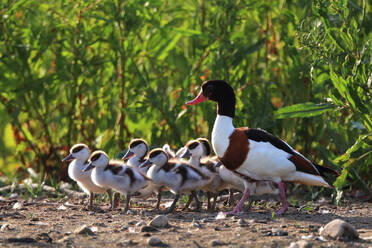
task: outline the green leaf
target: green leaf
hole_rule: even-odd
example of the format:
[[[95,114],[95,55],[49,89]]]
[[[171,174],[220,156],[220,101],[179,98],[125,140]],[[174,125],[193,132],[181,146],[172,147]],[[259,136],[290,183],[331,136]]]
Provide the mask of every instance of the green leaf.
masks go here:
[[[369,136],[367,135],[360,135],[354,144],[342,155],[338,157],[334,160],[334,163],[337,163],[341,161],[345,161],[350,159],[351,153],[355,152],[356,151],[360,148],[361,148],[364,142],[364,140]]]
[[[306,103],[297,104],[281,108],[274,113],[275,118],[278,119],[290,118],[301,117],[312,117],[323,114],[324,113],[331,110],[335,109],[336,107],[335,105],[328,103],[322,103],[318,104],[310,102],[306,102]]]

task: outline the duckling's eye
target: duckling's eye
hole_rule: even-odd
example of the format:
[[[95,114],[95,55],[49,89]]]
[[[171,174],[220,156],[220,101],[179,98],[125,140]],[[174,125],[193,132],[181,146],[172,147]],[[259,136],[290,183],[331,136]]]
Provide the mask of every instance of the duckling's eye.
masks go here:
[[[94,155],[91,159],[91,161],[95,161],[99,159],[100,155],[101,154],[98,154]]]
[[[188,148],[191,150],[195,149],[198,145],[200,143],[196,142],[194,142],[190,144],[189,143]]]
[[[85,147],[83,146],[79,146],[75,148],[72,150],[72,153],[76,153],[80,151]]]

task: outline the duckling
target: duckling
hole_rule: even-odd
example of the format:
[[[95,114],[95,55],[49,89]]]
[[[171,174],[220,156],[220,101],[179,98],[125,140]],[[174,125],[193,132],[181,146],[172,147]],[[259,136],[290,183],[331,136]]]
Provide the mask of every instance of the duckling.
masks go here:
[[[126,165],[120,160],[110,160],[106,153],[102,151],[96,151],[89,157],[88,164],[84,171],[88,171],[93,169],[91,176],[94,183],[102,187],[115,189],[114,190],[123,194],[126,196],[125,213],[129,208],[130,200],[131,196],[135,196],[140,194],[139,191],[147,187],[151,182],[151,180],[134,167]],[[112,205],[115,206],[116,204]]]
[[[112,194],[110,189],[98,186],[99,185],[94,184],[91,178],[91,171],[84,172],[83,170],[87,164],[86,163],[90,155],[90,151],[87,145],[83,144],[75,144],[70,150],[69,155],[65,157],[62,161],[63,162],[67,161],[71,161],[68,167],[68,174],[71,179],[77,182],[78,186],[87,194],[89,195],[89,206],[93,206],[94,193],[103,193],[107,192],[109,196],[110,201],[110,205],[112,205]]]
[[[151,179],[153,183],[163,187],[167,187],[175,196],[173,203],[171,205],[164,213],[168,213],[173,212],[176,206],[178,200],[180,196],[180,194],[185,193],[192,192],[192,195],[196,196],[195,191],[196,190],[200,189],[211,181],[211,178],[205,175],[199,170],[195,168],[186,162],[174,158],[170,159],[166,151],[158,148],[153,150],[149,154],[149,158],[140,166],[146,166],[150,164],[154,164],[148,169],[147,176]],[[158,200],[160,203],[161,192],[159,192],[158,196]]]
[[[147,143],[144,139],[132,139],[129,144],[127,153],[121,158],[125,161],[127,160],[126,164],[132,166],[137,167],[142,173],[146,175],[147,171],[148,168],[144,167],[145,168],[139,168],[139,166],[140,165],[145,161],[144,157],[146,156],[149,150],[149,147]]]
[[[224,183],[218,173],[219,168],[215,166],[218,160],[210,158],[211,150],[211,146],[208,140],[204,138],[199,138],[196,140],[192,140],[187,143],[185,147],[185,152],[182,156],[182,158],[190,157],[189,163],[198,169],[207,176],[212,178],[211,182],[202,188],[207,193],[207,210],[212,211],[215,209],[216,202],[218,194],[222,189],[226,188]],[[212,196],[214,199],[212,206],[211,204],[211,200]]]

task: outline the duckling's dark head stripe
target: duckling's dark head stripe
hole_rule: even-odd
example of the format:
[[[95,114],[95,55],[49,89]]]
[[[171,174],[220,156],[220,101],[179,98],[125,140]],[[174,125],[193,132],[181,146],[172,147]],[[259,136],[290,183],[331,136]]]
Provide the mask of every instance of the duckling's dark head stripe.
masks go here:
[[[77,146],[72,149],[72,153],[76,153],[80,151],[86,147],[83,145],[79,145]]]
[[[211,153],[211,145],[209,141],[205,138],[198,138],[198,141],[202,143],[204,146],[206,150],[206,154],[208,157]]]
[[[199,142],[195,141],[193,141],[187,144],[187,148],[191,150],[195,149],[199,144]]]
[[[131,149],[141,144],[145,144],[146,146],[147,147],[148,147],[147,143],[142,139],[134,139],[130,142],[129,147]]]
[[[98,160],[101,155],[101,153],[97,153],[93,155],[90,160],[93,161],[94,161]]]
[[[162,153],[167,154],[161,149],[155,149],[151,151],[149,155],[149,158],[153,158],[157,156]]]

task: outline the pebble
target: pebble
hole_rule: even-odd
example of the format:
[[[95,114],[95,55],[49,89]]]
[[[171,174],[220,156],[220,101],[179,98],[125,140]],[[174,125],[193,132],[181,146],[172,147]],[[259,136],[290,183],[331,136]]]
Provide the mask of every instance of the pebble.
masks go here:
[[[282,230],[278,228],[272,228],[271,232],[273,236],[288,236],[288,232]]]
[[[151,246],[158,246],[162,244],[162,241],[157,237],[151,237],[147,239],[147,244]]]
[[[135,220],[131,221],[130,222],[129,220],[128,225],[135,225],[139,222]]]
[[[347,240],[358,239],[359,235],[355,227],[348,223],[340,219],[335,219],[324,226],[324,227],[320,228],[320,235],[325,238],[328,238],[340,240]]]
[[[76,228],[74,232],[76,234],[81,234],[94,235],[94,233],[92,229],[88,227],[86,226],[88,225],[83,225],[83,226]]]
[[[209,243],[210,247],[211,245],[212,247],[225,245],[224,243],[218,240],[211,240]]]
[[[201,227],[200,223],[196,221],[196,222],[191,223],[190,227],[195,228],[201,228]]]
[[[149,224],[151,226],[155,227],[160,228],[168,226],[168,218],[164,215],[158,215],[152,219]]]
[[[223,212],[219,212],[216,217],[215,219],[217,220],[222,219],[226,219],[227,215]]]
[[[62,204],[63,205],[60,205],[57,209],[57,210],[62,211],[68,210],[67,209],[67,207],[66,206]]]
[[[147,225],[143,226],[142,226],[140,231],[143,232],[157,232],[160,231],[156,228],[151,226],[145,226]]]
[[[307,242],[308,241],[302,240],[301,241],[293,242],[291,242],[289,247],[287,248],[311,248],[312,246],[312,244]]]
[[[240,218],[238,222],[239,225],[242,226],[246,226],[249,224],[242,218]]]
[[[13,206],[12,208],[15,209],[22,209],[23,208],[23,204],[19,202],[16,202]]]

